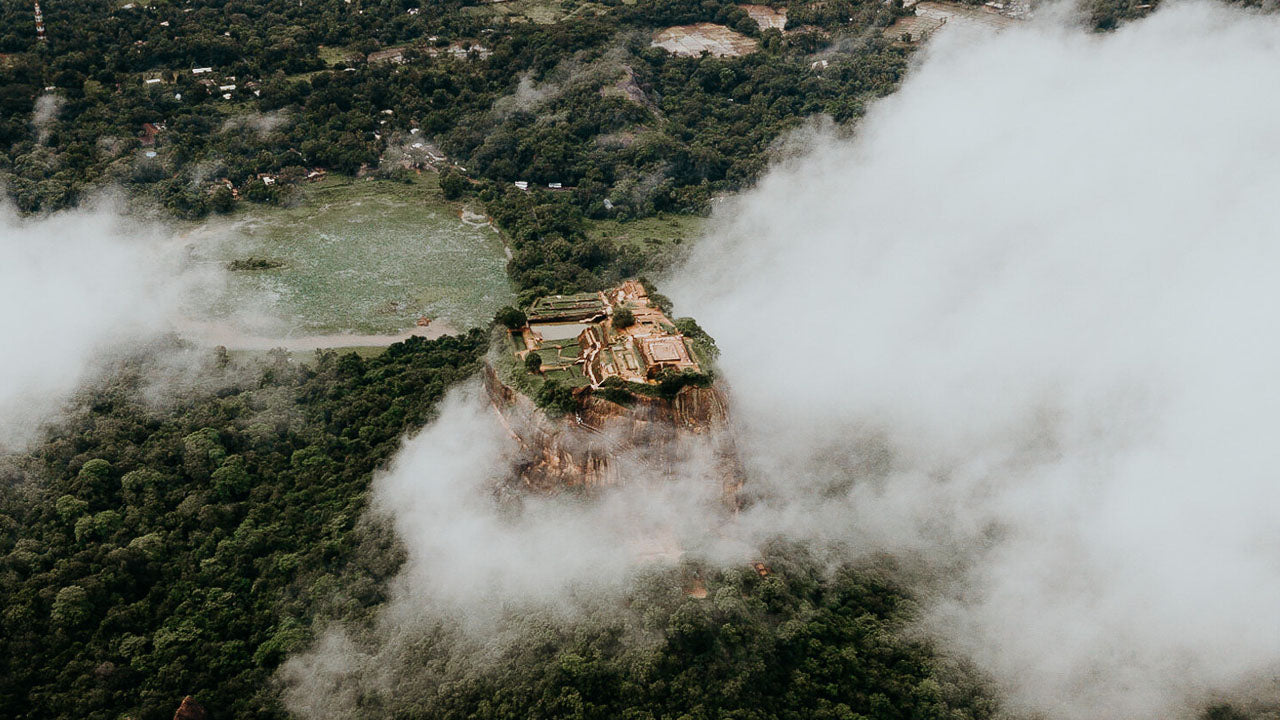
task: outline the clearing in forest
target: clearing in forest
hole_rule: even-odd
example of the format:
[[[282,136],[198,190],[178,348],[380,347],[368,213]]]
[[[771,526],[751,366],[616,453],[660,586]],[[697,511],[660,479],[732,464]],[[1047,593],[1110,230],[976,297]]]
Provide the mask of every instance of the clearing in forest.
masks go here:
[[[242,326],[246,337],[283,331],[287,337],[345,333],[395,335],[416,328],[421,317],[459,330],[486,324],[497,308],[512,301],[502,238],[488,225],[465,222],[456,206],[440,197],[435,173],[424,173],[411,184],[334,177],[306,187],[305,200],[296,207],[282,208],[243,204],[232,218],[206,221],[190,235],[196,260],[223,265],[248,257],[268,259],[279,267],[230,274],[227,295],[211,310],[212,320],[226,320]],[[275,321],[275,327],[257,326],[243,318],[248,308]]]
[[[742,4],[738,6],[746,12],[762,31],[770,29],[784,30],[787,22],[787,8],[775,9],[767,5]]]
[[[690,57],[698,57],[704,52],[719,57],[744,55],[755,51],[758,46],[758,41],[734,31],[725,26],[711,23],[699,23],[691,25],[676,26],[657,31],[651,44],[655,47],[660,47],[676,55]]]
[[[913,7],[916,15],[901,18],[882,33],[888,39],[910,42],[921,42],[928,39],[934,32],[947,27],[966,27],[972,29],[984,29],[999,30],[1016,24],[1027,17],[1026,3],[1010,2],[989,2],[982,6],[975,6],[943,1],[927,0],[922,2],[904,3],[908,8]]]

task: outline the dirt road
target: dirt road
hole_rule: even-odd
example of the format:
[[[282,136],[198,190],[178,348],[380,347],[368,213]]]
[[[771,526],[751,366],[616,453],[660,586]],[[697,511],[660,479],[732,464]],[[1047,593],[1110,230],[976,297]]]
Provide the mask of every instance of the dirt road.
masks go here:
[[[175,330],[178,335],[189,341],[208,346],[223,346],[230,350],[267,350],[280,347],[292,352],[304,352],[318,349],[352,347],[387,346],[417,336],[432,339],[460,331],[443,321],[436,321],[427,327],[415,327],[397,334],[335,334],[274,336],[253,334],[226,322],[188,320],[179,323]]]

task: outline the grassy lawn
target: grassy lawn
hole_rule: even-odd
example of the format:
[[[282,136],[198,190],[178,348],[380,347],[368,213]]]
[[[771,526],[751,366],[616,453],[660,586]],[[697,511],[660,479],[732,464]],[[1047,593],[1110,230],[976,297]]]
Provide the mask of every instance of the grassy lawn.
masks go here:
[[[572,364],[577,358],[581,349],[576,338],[561,340],[545,341],[539,350],[540,356],[544,358],[544,364]]]
[[[254,114],[257,108],[248,100],[236,100],[233,95],[233,100],[224,100],[218,97],[210,103],[206,103],[203,107],[212,107],[215,111],[224,116],[231,118],[238,118]]]
[[[239,203],[231,217],[210,219],[190,232],[198,261],[225,265],[232,260],[254,257],[283,262],[279,269],[230,273],[229,291],[214,316],[242,317],[248,310],[283,319],[292,332],[394,333],[411,327],[421,315],[444,321],[460,330],[486,323],[497,309],[513,300],[505,270],[506,258],[501,237],[488,226],[468,224],[459,217],[461,206],[442,200],[435,173],[424,173],[410,184],[329,175],[323,182],[305,185],[300,203],[286,208]]]
[[[576,361],[580,351],[579,345],[573,340],[546,342],[537,351],[544,364],[549,366],[568,365]]]
[[[565,368],[547,371],[543,376],[547,379],[552,379],[556,380],[562,384],[572,387],[586,386],[590,383],[582,372],[580,367],[575,365]]]
[[[588,220],[587,232],[590,237],[614,241],[625,246],[636,248],[645,254],[648,265],[661,270],[680,257],[682,253],[698,239],[707,223],[707,218],[692,215],[674,214],[661,214],[653,217],[625,221],[611,220]]]
[[[318,55],[320,60],[330,67],[342,63],[347,56],[357,54],[353,49],[342,47],[334,47],[322,45],[318,47]]]

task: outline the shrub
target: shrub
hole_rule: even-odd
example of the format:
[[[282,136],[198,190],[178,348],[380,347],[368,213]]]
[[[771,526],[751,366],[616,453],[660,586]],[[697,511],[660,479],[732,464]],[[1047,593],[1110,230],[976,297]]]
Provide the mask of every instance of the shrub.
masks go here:
[[[506,306],[498,310],[495,316],[495,322],[503,325],[510,329],[514,330],[524,327],[527,323],[527,318],[524,312],[516,308],[510,306]]]
[[[682,317],[675,320],[675,327],[682,335],[691,340],[711,359],[719,357],[719,350],[714,339],[691,317]]]
[[[616,310],[613,314],[612,319],[612,323],[614,327],[619,329],[629,327],[635,324],[635,318],[633,313],[629,308],[623,307]]]
[[[667,369],[661,372],[657,377],[658,383],[657,388],[659,396],[668,399],[672,399],[686,386],[706,387],[710,386],[712,378],[708,375],[688,370],[681,372]]]
[[[609,387],[605,388],[601,388],[598,392],[601,397],[609,401],[620,405],[627,406],[634,404],[636,399],[635,395],[622,388],[616,387]]]
[[[440,174],[439,184],[445,199],[454,200],[461,198],[470,188],[470,183],[462,173],[452,168],[447,168]]]
[[[553,379],[548,379],[539,391],[535,400],[538,406],[543,408],[553,414],[566,414],[576,409],[577,403],[571,388],[565,386]]]

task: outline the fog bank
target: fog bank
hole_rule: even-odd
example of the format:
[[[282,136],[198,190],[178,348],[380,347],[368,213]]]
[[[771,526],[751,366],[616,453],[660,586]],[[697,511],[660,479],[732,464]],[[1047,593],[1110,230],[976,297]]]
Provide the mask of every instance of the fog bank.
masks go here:
[[[288,706],[300,716],[315,718],[361,718],[371,706],[400,707],[399,697],[429,698],[448,682],[497,662],[528,639],[527,633],[572,623],[580,618],[625,617],[625,600],[634,580],[647,570],[671,567],[688,551],[744,565],[752,549],[735,540],[724,509],[714,443],[693,441],[673,454],[666,469],[650,467],[642,453],[621,453],[614,457],[625,484],[583,495],[570,490],[554,496],[536,495],[512,485],[522,449],[504,426],[478,380],[452,390],[441,404],[438,419],[407,441],[387,470],[373,478],[372,516],[390,521],[406,550],[405,561],[372,628],[328,627],[312,646],[280,668]]]
[[[435,423],[412,439],[374,486],[374,512],[391,519],[408,555],[373,632],[335,627],[281,669],[291,708],[307,717],[359,717],[362,696],[417,697],[467,668],[474,657],[423,657],[413,638],[446,631],[469,639],[477,656],[502,646],[523,616],[561,616],[624,596],[636,574],[687,553],[724,564],[746,563],[760,543],[779,535],[802,541],[834,564],[888,552],[899,558],[923,608],[922,627],[947,649],[972,659],[1002,686],[1011,709],[1061,719],[1190,716],[1215,699],[1277,695],[1280,631],[1273,609],[1280,590],[1280,451],[1269,435],[1280,410],[1280,342],[1268,334],[1280,267],[1280,138],[1270,111],[1280,105],[1277,21],[1204,4],[1180,4],[1109,35],[1092,35],[1049,17],[990,37],[954,29],[936,36],[900,92],[876,105],[851,140],[820,128],[796,135],[780,167],[718,213],[712,233],[664,289],[718,339],[722,375],[730,387],[751,504],[736,518],[725,519],[705,462],[692,452],[668,483],[632,456],[626,484],[589,499],[504,493],[519,451],[476,386],[454,391]]]
[[[695,315],[720,344],[758,502],[740,519],[744,539],[781,532],[833,546],[919,558],[942,581],[921,586],[930,630],[996,676],[1016,706],[1059,719],[1183,715],[1200,702],[1241,692],[1276,695],[1275,672],[1280,665],[1280,447],[1273,438],[1280,412],[1280,342],[1270,330],[1280,297],[1280,139],[1272,110],[1280,110],[1280,23],[1203,3],[1183,3],[1105,36],[1045,22],[986,37],[941,32],[900,92],[876,105],[852,140],[824,136],[717,215],[714,231],[668,288],[684,313]]]
[[[217,288],[218,271],[197,271],[185,266],[183,248],[159,227],[125,219],[108,201],[102,201],[80,210],[61,212],[39,218],[20,218],[10,205],[0,208],[0,344],[0,450],[13,449],[34,438],[41,423],[52,420],[79,385],[120,351],[137,351],[139,343],[167,329],[194,296]]]

